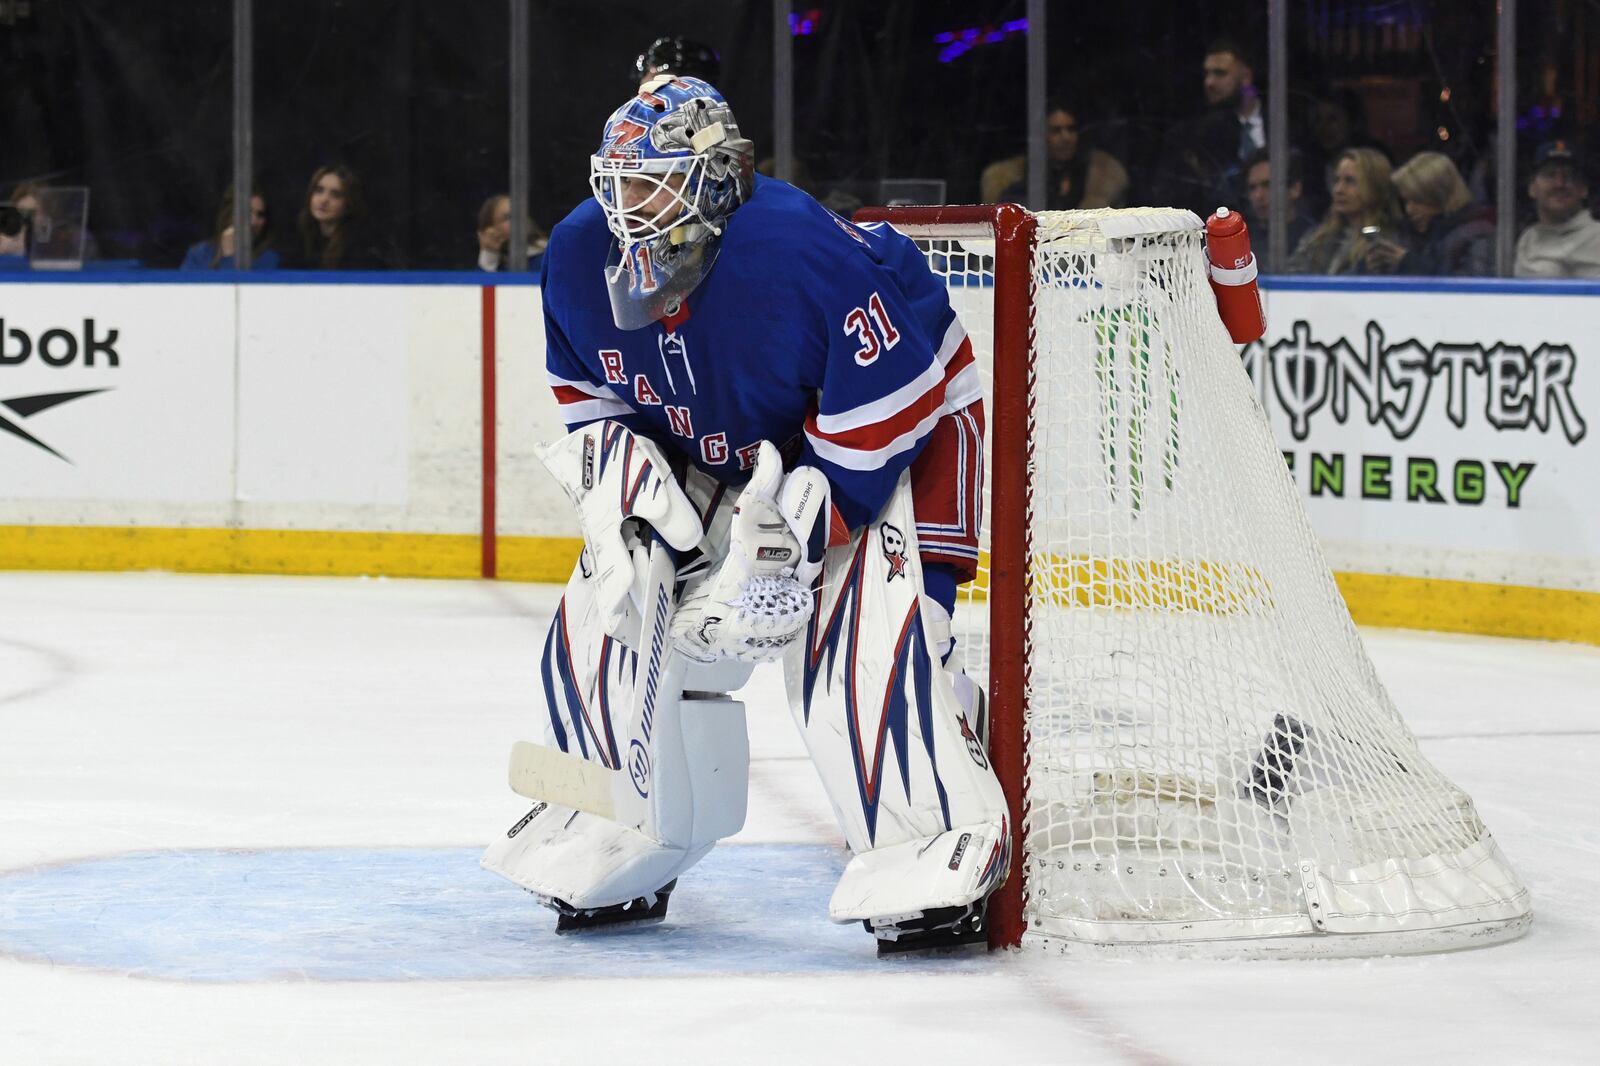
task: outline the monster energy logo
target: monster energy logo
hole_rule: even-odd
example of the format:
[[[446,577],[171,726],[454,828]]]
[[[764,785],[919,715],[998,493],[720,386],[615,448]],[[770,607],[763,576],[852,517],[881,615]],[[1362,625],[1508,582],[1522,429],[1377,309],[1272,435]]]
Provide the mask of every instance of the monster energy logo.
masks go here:
[[[1179,457],[1178,381],[1170,344],[1155,327],[1148,306],[1125,306],[1098,310],[1088,316],[1097,337],[1096,375],[1101,399],[1101,446],[1111,498],[1117,499],[1125,482],[1130,506],[1137,512],[1143,508],[1147,481],[1156,474],[1163,489],[1172,491]],[[1152,422],[1165,414],[1166,441],[1150,441]],[[1147,469],[1159,454],[1159,470]],[[1165,389],[1155,388],[1151,382],[1165,382]]]

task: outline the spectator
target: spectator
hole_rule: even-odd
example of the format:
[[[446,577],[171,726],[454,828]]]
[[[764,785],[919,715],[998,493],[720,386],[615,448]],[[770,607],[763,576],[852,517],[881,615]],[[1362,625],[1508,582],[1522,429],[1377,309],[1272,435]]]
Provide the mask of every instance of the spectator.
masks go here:
[[[1259,149],[1246,161],[1245,174],[1248,205],[1246,216],[1251,235],[1251,245],[1261,272],[1270,272],[1270,193],[1271,161],[1266,149]],[[1286,248],[1292,251],[1316,223],[1305,203],[1301,158],[1298,151],[1291,149],[1288,156],[1286,180],[1287,206]]]
[[[639,54],[634,63],[634,71],[637,83],[641,85],[655,75],[666,72],[700,79],[720,88],[720,55],[713,49],[704,43],[680,36],[668,36],[656,39],[645,51]]]
[[[477,233],[479,250],[477,266],[486,271],[505,271],[509,264],[508,246],[511,233],[511,198],[505,194],[497,194],[485,200],[478,213]],[[530,219],[528,223],[528,247],[529,269],[536,270],[548,241],[547,235]]]
[[[1054,210],[1119,207],[1126,202],[1129,180],[1127,171],[1117,159],[1105,151],[1084,144],[1078,117],[1080,110],[1063,102],[1053,101],[1046,106],[1046,147],[1047,165],[1045,209]],[[984,202],[1026,202],[1027,191],[1026,154],[995,162],[986,168],[979,179]]]
[[[1387,263],[1391,272],[1432,276],[1492,276],[1495,226],[1493,212],[1483,205],[1474,204],[1462,176],[1449,158],[1437,152],[1420,152],[1394,172],[1392,180],[1404,206],[1404,212],[1417,236],[1417,243],[1410,249],[1398,242],[1385,239],[1378,241],[1371,254],[1376,262]]]
[[[21,215],[25,221],[30,221],[38,209],[38,198],[37,193],[41,186],[33,182],[21,182],[12,189],[9,200],[12,205]]]
[[[15,185],[10,196],[10,202],[23,221],[22,251],[14,254],[26,254],[37,251],[36,246],[48,246],[57,251],[63,251],[66,258],[78,259],[81,250],[81,259],[85,261],[99,258],[98,244],[93,234],[81,225],[78,218],[67,217],[75,206],[81,212],[88,190],[62,188],[56,197],[81,192],[85,199],[80,201],[73,198],[64,213],[59,202],[51,209],[52,189],[40,183],[26,181]]]
[[[1198,118],[1173,125],[1164,139],[1159,172],[1153,177],[1157,201],[1190,209],[1203,217],[1219,205],[1241,200],[1244,162],[1266,144],[1265,109],[1254,81],[1253,68],[1243,47],[1230,39],[1217,39],[1206,48],[1203,67],[1202,87],[1206,111]]]
[[[1377,236],[1389,237],[1409,247],[1409,238],[1401,228],[1401,218],[1386,156],[1371,148],[1350,148],[1341,153],[1336,164],[1329,211],[1321,224],[1301,239],[1288,263],[1288,272],[1339,275],[1389,272],[1381,259],[1370,258]]]
[[[1213,42],[1207,49],[1203,67],[1203,91],[1209,111],[1207,118],[1226,126],[1226,119],[1232,119],[1236,146],[1234,163],[1241,165],[1258,151],[1266,147],[1265,108],[1254,82],[1252,67],[1243,48],[1234,41],[1221,39]]]
[[[26,218],[9,202],[0,202],[0,259],[13,259],[26,256],[28,231]]]
[[[1343,90],[1329,96],[1312,100],[1308,116],[1311,135],[1306,153],[1306,172],[1313,182],[1306,190],[1309,208],[1315,213],[1324,209],[1328,203],[1337,164],[1345,150],[1351,148],[1371,148],[1383,155],[1392,167],[1393,153],[1368,132],[1365,104],[1360,94],[1351,90]]]
[[[1558,139],[1541,145],[1536,152],[1533,175],[1528,186],[1528,194],[1535,206],[1538,219],[1521,234],[1517,243],[1514,272],[1517,277],[1600,277],[1600,224],[1586,208],[1588,184],[1567,142]]]
[[[307,190],[306,200],[298,218],[298,245],[285,250],[284,265],[293,269],[316,270],[386,269],[394,266],[397,257],[369,230],[360,181],[354,171],[342,164],[317,168]]]
[[[216,219],[212,238],[195,244],[189,248],[180,269],[193,270],[235,269],[234,198],[231,189],[224,197]],[[258,190],[251,190],[250,211],[252,240],[251,269],[272,270],[279,266],[280,256],[271,246],[272,238],[270,222],[264,197]]]

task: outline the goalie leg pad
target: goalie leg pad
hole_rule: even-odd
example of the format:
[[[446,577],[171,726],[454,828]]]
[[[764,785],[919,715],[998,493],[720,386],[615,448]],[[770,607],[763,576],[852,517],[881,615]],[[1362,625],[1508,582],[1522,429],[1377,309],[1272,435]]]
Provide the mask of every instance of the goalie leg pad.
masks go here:
[[[835,919],[842,921],[884,917],[972,903],[1000,885],[1009,867],[1010,845],[999,845],[1008,819],[1006,802],[984,747],[968,721],[951,678],[934,655],[921,604],[921,573],[908,477],[904,476],[880,518],[854,535],[849,544],[829,551],[804,645],[791,650],[785,661],[791,708],[855,857],[836,897]],[[890,864],[888,878],[907,877],[898,895],[877,886],[882,863]],[[910,861],[923,850],[945,852],[934,867],[923,868]],[[946,868],[962,834],[970,834],[956,868]],[[976,847],[984,853],[975,869],[965,850]]]
[[[1009,863],[1009,824],[1004,820],[962,826],[925,839],[912,840],[859,853],[851,859],[830,900],[829,917],[836,922],[871,921],[873,928],[907,927],[930,911],[963,909],[986,898],[1000,884]]]
[[[482,864],[553,904],[557,899],[576,911],[621,905],[649,895],[698,861],[719,840],[741,829],[746,809],[749,755],[743,704],[716,694],[682,698],[688,666],[666,638],[671,619],[674,566],[669,552],[654,542],[641,569],[649,609],[631,639],[636,651],[617,643],[617,659],[628,663],[613,674],[599,666],[593,702],[610,706],[601,712],[605,721],[626,709],[626,729],[606,733],[616,751],[589,761],[564,750],[532,748],[546,757],[520,764],[514,749],[511,780],[518,791],[544,801],[487,851]],[[700,685],[734,680],[731,671],[701,672]],[[588,808],[561,790],[575,783]],[[583,772],[563,772],[563,759]]]
[[[486,852],[481,864],[548,901],[562,901],[574,910],[615,906],[646,896],[696,863],[719,841],[741,830],[747,810],[748,745],[743,704],[724,697],[661,701],[654,723],[654,744],[636,749],[624,771],[610,772],[610,818],[555,801],[541,803]],[[552,793],[561,778],[551,776]]]
[[[644,522],[673,547],[685,552],[697,546],[704,534],[702,516],[677,481],[660,446],[616,422],[605,421],[576,430],[558,442],[537,449],[538,456],[574,504],[591,565],[597,603],[607,632],[618,632],[628,609],[630,595],[636,588],[636,575],[627,535],[629,526]]]
[[[698,862],[714,845],[688,849],[665,845],[627,827],[572,808],[541,802],[491,845],[481,860],[481,865],[530,891],[549,907],[573,911],[594,910],[623,905],[656,892]]]

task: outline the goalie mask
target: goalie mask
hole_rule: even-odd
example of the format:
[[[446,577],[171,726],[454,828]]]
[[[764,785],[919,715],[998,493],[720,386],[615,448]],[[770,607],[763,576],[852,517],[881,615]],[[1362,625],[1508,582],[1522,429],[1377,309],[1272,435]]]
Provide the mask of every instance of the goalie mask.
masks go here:
[[[604,269],[614,317],[620,329],[638,329],[668,314],[704,279],[713,265],[729,216],[752,193],[754,145],[741,137],[731,109],[715,89],[699,79],[663,75],[652,80],[608,119],[600,148],[591,158],[590,185],[616,241]]]

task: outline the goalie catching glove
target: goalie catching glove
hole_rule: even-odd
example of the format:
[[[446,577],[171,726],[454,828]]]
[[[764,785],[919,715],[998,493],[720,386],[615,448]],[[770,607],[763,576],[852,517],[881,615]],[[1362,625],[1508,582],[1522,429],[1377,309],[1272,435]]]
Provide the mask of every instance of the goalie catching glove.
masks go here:
[[[785,477],[780,456],[773,443],[761,442],[751,479],[740,494],[732,520],[728,551],[721,563],[687,592],[673,619],[672,634],[678,650],[701,663],[727,658],[748,662],[766,662],[780,658],[787,646],[802,634],[814,608],[811,586],[820,571],[826,547],[831,508],[828,481],[817,468],[802,465]]]
[[[636,435],[621,424],[608,420],[574,431],[561,440],[538,450],[539,457],[574,503],[593,568],[596,596],[606,631],[614,633],[628,611],[630,597],[636,585],[635,562],[624,537],[624,525],[632,518],[648,524],[670,546],[684,552],[698,545],[704,532],[699,513],[677,482],[664,455],[654,442]]]

